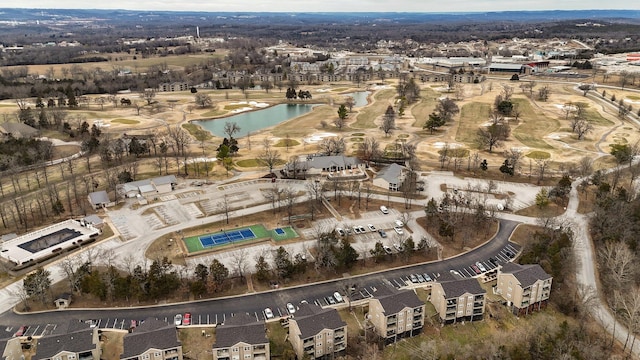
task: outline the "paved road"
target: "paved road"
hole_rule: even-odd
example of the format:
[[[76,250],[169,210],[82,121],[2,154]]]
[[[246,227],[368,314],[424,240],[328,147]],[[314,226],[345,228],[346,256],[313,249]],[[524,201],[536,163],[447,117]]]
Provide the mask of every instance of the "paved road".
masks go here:
[[[63,323],[71,317],[82,319],[111,319],[112,324],[123,324],[116,319],[143,319],[150,316],[171,319],[175,313],[192,312],[195,323],[208,323],[223,322],[224,318],[238,312],[248,312],[255,315],[257,320],[263,320],[262,310],[266,307],[271,307],[277,315],[284,314],[286,302],[296,303],[305,300],[326,305],[323,299],[341,289],[341,282],[357,285],[357,291],[353,298],[362,298],[370,295],[374,288],[386,283],[396,286],[410,274],[419,273],[427,273],[442,278],[455,278],[449,271],[454,269],[464,275],[463,270],[480,260],[490,267],[489,258],[495,258],[498,263],[508,261],[518,250],[518,246],[508,241],[509,237],[517,225],[515,221],[501,220],[499,230],[494,239],[465,254],[442,261],[418,265],[350,278],[309,285],[229,298],[222,298],[191,303],[142,308],[123,308],[104,310],[71,310],[19,315],[9,311],[0,315],[0,323],[10,325]]]

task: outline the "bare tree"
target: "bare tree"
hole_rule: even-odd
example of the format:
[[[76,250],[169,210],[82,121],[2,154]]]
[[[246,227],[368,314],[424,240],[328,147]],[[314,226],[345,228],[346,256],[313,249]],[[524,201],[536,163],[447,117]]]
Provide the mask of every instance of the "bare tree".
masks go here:
[[[154,99],[156,96],[156,90],[154,89],[144,89],[140,94],[140,98],[145,100],[147,103],[147,105],[151,105],[153,103]]]
[[[281,157],[279,151],[275,150],[271,147],[271,143],[269,138],[265,138],[263,143],[264,149],[262,153],[257,157],[263,164],[269,168],[269,173],[271,174],[273,173],[273,169],[277,163],[281,161]]]
[[[395,120],[396,116],[395,111],[391,105],[390,104],[387,108],[383,117],[381,128],[385,134],[385,136],[388,136],[395,127]]]
[[[238,133],[241,129],[237,124],[236,122],[225,122],[224,129],[224,133],[231,139],[235,133]]]
[[[504,154],[506,160],[507,159],[508,161],[510,166],[513,168],[514,172],[518,171],[521,165],[521,159],[522,159],[524,155],[523,151],[519,148],[515,148],[513,147],[508,150],[506,150]]]
[[[231,255],[231,262],[233,269],[234,273],[244,281],[245,279],[245,275],[247,271],[248,267],[248,254],[246,248],[242,248],[233,252]]]
[[[224,214],[225,218],[226,224],[229,224],[229,219],[230,215],[232,212],[232,204],[231,204],[227,194],[224,194],[224,195],[221,200],[217,203],[217,208]]]

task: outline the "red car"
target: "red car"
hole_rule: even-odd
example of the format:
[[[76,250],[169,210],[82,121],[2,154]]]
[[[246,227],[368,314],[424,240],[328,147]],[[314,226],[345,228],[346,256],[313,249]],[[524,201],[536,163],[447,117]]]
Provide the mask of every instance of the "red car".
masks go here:
[[[480,273],[481,275],[481,272],[479,268],[475,265],[472,265],[471,267],[474,271],[475,273],[479,275]]]
[[[182,325],[190,325],[191,323],[191,314],[189,313],[185,313],[183,318]]]

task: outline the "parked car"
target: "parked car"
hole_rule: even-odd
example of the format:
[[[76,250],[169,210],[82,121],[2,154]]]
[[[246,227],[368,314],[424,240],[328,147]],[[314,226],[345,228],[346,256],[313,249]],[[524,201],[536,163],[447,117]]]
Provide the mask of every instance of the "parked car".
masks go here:
[[[286,306],[287,308],[287,310],[291,316],[292,315],[295,313],[296,309],[293,305],[292,303],[287,303]]]
[[[404,249],[403,245],[398,243],[394,243],[393,245],[395,249],[399,252],[403,252],[404,250]]]
[[[399,227],[403,227],[404,225],[404,223],[400,220],[396,220],[394,221],[395,225],[395,226]]]
[[[324,300],[326,300],[328,304],[332,305],[336,304],[336,302],[333,296],[329,296]]]
[[[376,232],[376,229],[374,225],[372,224],[368,224],[367,226],[371,232]]]
[[[480,269],[480,271],[484,273],[485,272],[487,271],[486,267],[481,263],[480,262],[476,262],[476,266]]]
[[[403,229],[399,227],[394,227],[395,232],[399,235],[403,235],[404,233]]]
[[[344,300],[339,292],[335,292],[333,295],[337,302],[340,303],[344,301]]]
[[[180,314],[176,314],[174,318],[174,323],[177,327],[178,326],[182,325],[182,315]]]
[[[343,229],[339,228],[336,228],[336,232],[341,236],[345,236],[346,234],[346,233]]]
[[[383,238],[386,238],[387,236],[386,232],[384,230],[380,229],[378,231],[379,235]]]
[[[497,260],[493,257],[488,260],[495,266],[499,265],[498,264]]]
[[[384,214],[389,214],[389,211],[387,207],[385,206],[380,206],[380,211]]]
[[[269,308],[265,308],[264,313],[266,319],[270,319],[274,318],[274,315],[271,309]]]
[[[426,273],[423,274],[423,275],[426,281],[427,282],[431,282],[432,280],[432,278]]]
[[[425,279],[422,274],[416,274],[416,278],[417,277],[419,282],[421,283],[425,282]]]
[[[360,234],[361,232],[359,227],[357,226],[353,226],[353,230],[355,234]]]
[[[183,321],[183,325],[191,325],[191,314],[188,312],[184,314]]]
[[[385,245],[383,245],[383,247],[384,251],[388,254],[392,254],[392,249],[389,247]]]
[[[359,228],[360,233],[365,233],[366,231],[365,227],[361,226],[358,226],[358,230]]]
[[[14,335],[14,337],[16,337],[23,336],[29,327],[29,326],[24,325],[19,328]]]
[[[476,274],[480,274],[482,273],[478,267],[479,266],[476,266],[475,264],[471,266],[471,267]]]
[[[413,283],[418,283],[419,281],[416,275],[415,274],[411,274],[410,277],[410,281]]]

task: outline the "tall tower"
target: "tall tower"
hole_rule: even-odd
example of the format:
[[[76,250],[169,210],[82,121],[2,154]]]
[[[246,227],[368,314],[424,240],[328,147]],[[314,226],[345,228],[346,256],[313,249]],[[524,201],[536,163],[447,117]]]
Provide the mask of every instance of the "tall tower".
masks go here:
[[[196,29],[196,38],[200,39],[198,38],[200,38],[199,26],[197,26]]]

